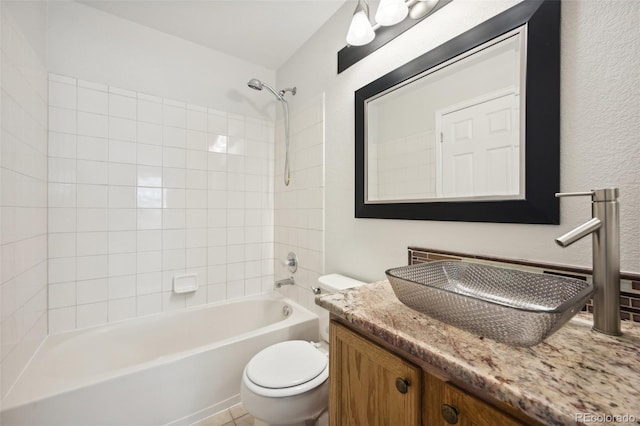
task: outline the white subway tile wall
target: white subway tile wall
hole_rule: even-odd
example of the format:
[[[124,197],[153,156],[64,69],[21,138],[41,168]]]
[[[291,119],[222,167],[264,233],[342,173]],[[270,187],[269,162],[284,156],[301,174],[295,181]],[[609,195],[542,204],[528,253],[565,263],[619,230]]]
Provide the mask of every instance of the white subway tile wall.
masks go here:
[[[54,333],[238,297],[262,292],[262,283],[273,283],[273,172],[274,128],[273,123],[70,77],[50,73],[49,226],[49,330]],[[196,272],[200,287],[194,294],[177,294],[172,292],[173,275]]]
[[[43,61],[28,42],[5,4],[0,4],[1,91],[0,110],[1,147],[0,162],[0,246],[1,253],[0,278],[0,379],[0,399],[5,396],[47,333],[47,104],[47,74]],[[61,183],[72,178],[63,170],[63,165],[55,163],[52,172]],[[64,204],[65,188],[53,188],[61,190],[57,202]],[[62,288],[55,296],[55,302],[66,297]],[[60,241],[59,250],[68,250],[68,241]],[[59,143],[59,150],[70,149],[69,144]],[[67,117],[60,117],[60,125],[66,125]],[[59,98],[59,102],[68,102],[63,98]]]
[[[291,275],[284,263],[290,251],[296,252],[299,260],[299,268],[294,275],[296,286],[284,286],[280,291],[314,312],[323,311],[315,304],[311,286],[316,286],[318,277],[324,273],[324,96],[319,96],[302,105],[291,110],[290,149],[291,181],[289,187],[283,184],[284,171],[285,149],[284,129],[281,117],[276,128],[275,195],[275,261],[273,265],[263,265],[263,268],[273,268],[276,279],[284,279]],[[271,289],[274,283],[263,281],[263,290]]]

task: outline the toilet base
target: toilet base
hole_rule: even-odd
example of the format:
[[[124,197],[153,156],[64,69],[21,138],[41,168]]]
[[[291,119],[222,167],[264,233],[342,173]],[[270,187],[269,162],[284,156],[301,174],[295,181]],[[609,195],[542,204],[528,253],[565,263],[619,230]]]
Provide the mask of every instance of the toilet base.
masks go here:
[[[301,422],[293,424],[288,424],[285,426],[329,426],[329,421],[328,410],[324,410],[317,420],[310,420],[305,422]],[[258,419],[254,419],[254,426],[282,426],[280,425],[270,424],[262,421]]]
[[[320,416],[315,424],[315,426],[329,426],[329,419],[328,410],[325,410]]]
[[[254,419],[254,426],[315,426],[318,424],[314,421],[306,422],[291,424],[283,425],[271,424],[261,421],[257,419]]]
[[[281,426],[319,426],[323,424],[318,421],[327,413],[328,397],[328,380],[313,390],[302,394],[289,397],[275,398],[264,397],[255,394],[249,390],[243,382],[241,384],[241,399],[245,408],[255,419],[255,425]]]

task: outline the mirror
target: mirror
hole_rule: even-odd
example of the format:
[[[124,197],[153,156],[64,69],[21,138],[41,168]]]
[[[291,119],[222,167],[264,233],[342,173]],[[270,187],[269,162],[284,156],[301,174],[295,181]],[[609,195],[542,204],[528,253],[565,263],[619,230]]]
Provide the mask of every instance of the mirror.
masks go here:
[[[522,26],[425,72],[366,101],[366,203],[387,202],[400,202],[410,200],[428,201],[445,198],[522,198],[524,177],[520,172],[525,170],[521,153],[520,111],[524,111],[521,93],[524,79],[526,27]]]
[[[559,205],[554,195],[559,189],[559,1],[530,1],[521,3],[356,91],[356,217],[527,223],[559,223]]]

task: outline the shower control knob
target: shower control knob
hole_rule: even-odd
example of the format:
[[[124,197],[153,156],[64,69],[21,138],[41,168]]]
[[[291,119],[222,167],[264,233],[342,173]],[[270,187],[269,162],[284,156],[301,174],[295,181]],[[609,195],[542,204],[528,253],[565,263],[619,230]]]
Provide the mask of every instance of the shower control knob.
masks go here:
[[[293,252],[289,252],[286,260],[285,265],[291,273],[295,273],[297,271],[298,265],[298,260],[297,255]]]

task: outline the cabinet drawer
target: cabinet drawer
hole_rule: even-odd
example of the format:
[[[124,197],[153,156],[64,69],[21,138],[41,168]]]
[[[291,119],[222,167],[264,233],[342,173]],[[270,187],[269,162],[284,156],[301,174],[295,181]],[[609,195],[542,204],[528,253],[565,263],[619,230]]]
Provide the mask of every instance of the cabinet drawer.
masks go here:
[[[448,382],[443,381],[431,375],[425,375],[425,394],[423,400],[424,407],[423,416],[425,426],[445,426],[449,425],[468,426],[493,426],[497,425],[506,426],[524,425],[525,424],[481,400],[469,394]]]

